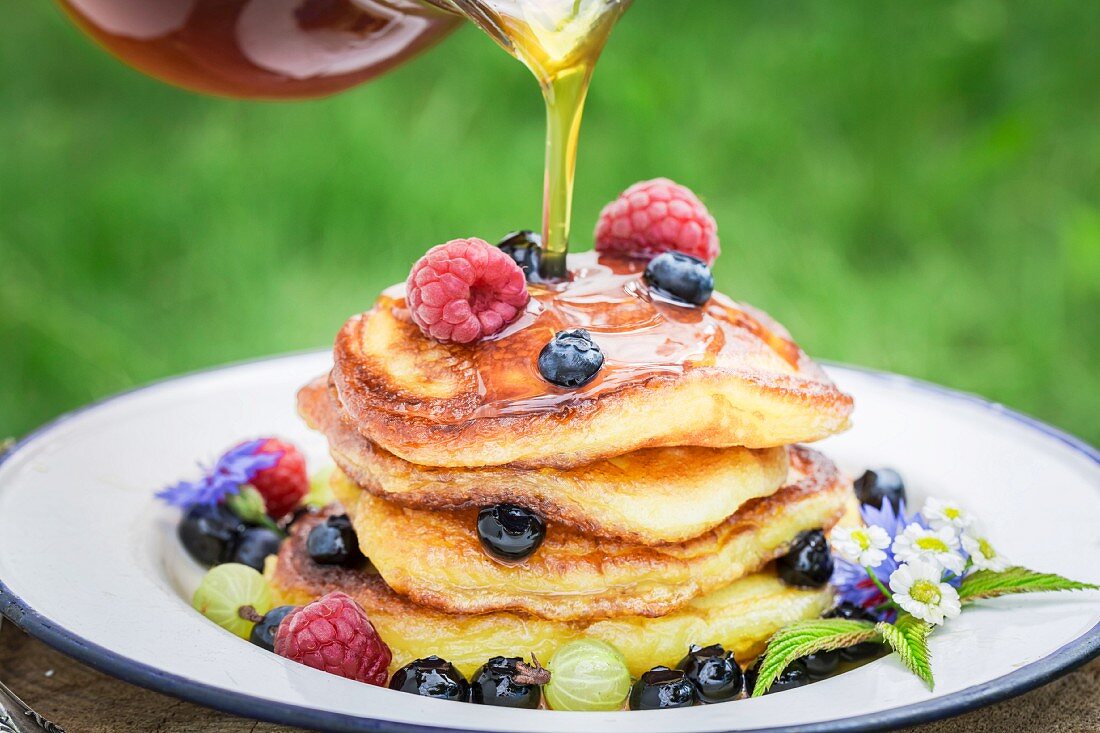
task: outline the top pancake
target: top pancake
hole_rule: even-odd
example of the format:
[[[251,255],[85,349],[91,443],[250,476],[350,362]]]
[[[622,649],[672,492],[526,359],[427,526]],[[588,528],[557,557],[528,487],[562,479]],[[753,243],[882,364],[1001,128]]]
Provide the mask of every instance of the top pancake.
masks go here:
[[[847,428],[852,403],[768,315],[716,293],[703,307],[682,306],[654,297],[641,281],[642,262],[584,254],[570,256],[571,281],[563,286],[530,286],[532,298],[522,317],[494,337],[472,345],[442,344],[423,335],[409,317],[402,285],[386,290],[371,311],[349,319],[336,338],[332,379],[342,405],[359,432],[392,453],[415,464],[445,467],[518,466],[567,468],[649,447],[680,446],[765,448],[816,440]],[[591,382],[578,389],[557,388],[540,377],[537,356],[556,331],[585,327],[605,354],[605,365]]]

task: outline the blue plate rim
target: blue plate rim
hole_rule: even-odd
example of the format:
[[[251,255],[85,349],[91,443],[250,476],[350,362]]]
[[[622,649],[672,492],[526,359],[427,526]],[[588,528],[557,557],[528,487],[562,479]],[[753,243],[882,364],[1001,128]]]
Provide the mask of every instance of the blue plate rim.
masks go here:
[[[332,732],[375,731],[382,733],[482,733],[472,730],[378,720],[266,700],[241,693],[233,693],[137,662],[85,639],[44,617],[22,600],[0,578],[0,614],[23,631],[51,647],[99,671],[126,682],[241,717]],[[958,715],[1033,690],[1100,656],[1100,623],[1042,659],[990,681],[934,700],[836,720],[783,727],[784,733],[852,733],[884,730],[927,723]],[[827,366],[837,367],[975,405],[1020,424],[1062,444],[1100,467],[1100,450],[1081,439],[1030,416],[971,393],[959,391],[916,378],[860,366],[824,361]],[[0,457],[0,467],[14,458],[21,450],[78,416],[119,399],[193,377],[276,360],[321,353],[315,350],[307,350],[222,365],[165,378],[105,397],[57,417],[22,438]],[[779,728],[759,728],[735,733],[776,733]]]

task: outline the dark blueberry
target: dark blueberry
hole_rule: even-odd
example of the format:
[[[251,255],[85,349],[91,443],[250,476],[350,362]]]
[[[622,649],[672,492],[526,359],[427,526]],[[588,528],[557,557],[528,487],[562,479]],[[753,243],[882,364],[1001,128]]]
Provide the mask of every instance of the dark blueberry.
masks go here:
[[[759,657],[752,665],[743,671],[744,686],[745,696],[752,697],[759,674],[759,669],[763,658]]]
[[[541,351],[538,358],[538,368],[544,379],[558,386],[573,388],[582,386],[592,380],[603,366],[604,356],[600,348],[592,339],[588,331],[583,329],[559,331]]]
[[[809,676],[802,660],[796,660],[790,664],[772,684],[764,694],[769,694],[802,686],[810,682]],[[749,668],[744,671],[746,695],[752,696],[759,676],[759,670],[762,660],[762,656]]]
[[[644,673],[638,681],[632,686],[629,697],[629,709],[634,710],[650,710],[689,707],[695,704],[695,688],[682,670],[671,670],[667,667],[659,666]]]
[[[498,656],[490,659],[475,672],[470,681],[471,703],[513,708],[535,709],[539,706],[542,696],[541,685],[549,681],[549,673],[536,664],[528,665],[519,657],[507,658]]]
[[[810,678],[816,680],[825,678],[834,673],[839,665],[840,659],[840,655],[838,651],[821,651],[802,657],[802,661]]]
[[[692,305],[702,305],[710,299],[714,289],[714,280],[710,269],[705,262],[698,258],[679,252],[671,251],[660,254],[649,262],[644,273],[644,280],[651,290],[670,299]]]
[[[246,527],[242,521],[223,504],[211,505],[202,504],[191,507],[185,514],[178,527],[178,536],[188,553],[198,562],[208,567],[229,561],[232,557],[237,544]]]
[[[802,532],[797,536],[788,552],[777,560],[777,569],[780,579],[789,585],[800,587],[822,587],[827,583],[833,573],[833,562],[828,544],[821,529]]]
[[[740,694],[744,686],[743,673],[731,654],[720,645],[715,644],[705,647],[690,646],[688,655],[683,658],[677,666],[694,686],[699,700],[705,703],[716,703],[731,700]]]
[[[774,681],[765,694],[770,694],[803,686],[809,683],[810,679],[805,666],[801,660],[797,660],[788,666],[778,678]]]
[[[542,239],[540,235],[530,230],[520,230],[507,235],[497,243],[497,247],[510,256],[520,267],[524,271],[526,279],[530,281],[537,279],[542,249]]]
[[[263,616],[263,619],[254,626],[249,639],[252,644],[273,652],[274,640],[280,624],[284,618],[298,608],[294,606],[281,606],[273,609]]]
[[[839,618],[850,620],[877,622],[878,618],[871,611],[849,602],[843,602],[825,614],[825,618]],[[839,650],[840,658],[847,661],[854,661],[880,655],[885,650],[880,642],[868,641]]]
[[[877,622],[878,618],[869,610],[850,602],[846,601],[841,603],[823,615],[824,618],[837,618],[850,620]]]
[[[328,518],[322,523],[314,527],[310,532],[307,539],[307,549],[312,559],[318,564],[351,566],[359,563],[364,559],[358,544],[356,534],[347,515],[336,515]]]
[[[546,530],[545,524],[541,517],[525,508],[508,504],[499,504],[480,510],[477,521],[477,533],[483,546],[489,554],[502,561],[511,562],[521,561],[535,552],[543,542]]]
[[[880,468],[872,470],[868,470],[854,482],[855,493],[860,503],[871,505],[875,507],[882,507],[884,500],[889,501],[896,511],[901,502],[906,500],[906,493],[903,479],[897,471],[889,468]]]
[[[232,562],[243,564],[253,568],[262,573],[264,569],[265,560],[270,555],[277,554],[284,538],[280,533],[270,529],[257,527],[247,529],[243,532],[232,557]]]
[[[886,647],[882,643],[870,641],[857,644],[839,650],[840,658],[846,661],[856,661],[876,657],[881,655],[886,651]]]
[[[466,702],[469,696],[469,684],[465,677],[449,662],[433,655],[427,658],[416,660],[406,665],[393,674],[389,684],[390,689],[432,698]]]

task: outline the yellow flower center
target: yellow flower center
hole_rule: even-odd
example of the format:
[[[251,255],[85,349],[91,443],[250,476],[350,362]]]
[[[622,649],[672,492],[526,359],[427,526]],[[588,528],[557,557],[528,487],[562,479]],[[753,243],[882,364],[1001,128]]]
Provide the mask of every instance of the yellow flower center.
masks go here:
[[[981,538],[978,542],[978,551],[987,559],[993,559],[997,553],[988,540]]]
[[[936,605],[941,601],[942,595],[937,584],[928,580],[919,580],[914,583],[910,589],[909,594],[913,599],[921,603],[929,605]]]
[[[870,548],[871,544],[870,538],[866,531],[862,530],[857,530],[852,533],[851,537],[857,544],[862,551],[866,551]]]
[[[958,508],[952,507],[948,507],[944,509],[943,513],[946,518],[950,520],[958,520],[961,516],[961,512]]]
[[[937,537],[931,536],[925,536],[916,540],[915,545],[922,550],[934,552],[948,552],[949,548],[945,542]]]

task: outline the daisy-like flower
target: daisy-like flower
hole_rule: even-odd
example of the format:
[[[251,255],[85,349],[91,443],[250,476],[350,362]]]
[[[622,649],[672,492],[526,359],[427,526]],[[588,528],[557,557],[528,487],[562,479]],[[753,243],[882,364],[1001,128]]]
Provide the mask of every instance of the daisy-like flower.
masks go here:
[[[958,537],[952,527],[944,527],[938,530],[926,529],[913,522],[893,541],[892,551],[896,560],[900,563],[922,560],[934,564],[939,568],[949,570],[957,575],[963,572],[965,565],[965,560],[959,551],[960,545]]]
[[[884,550],[891,545],[891,536],[881,527],[873,525],[835,529],[831,535],[831,543],[835,552],[843,558],[858,565],[873,568],[877,567],[885,561],[886,557]]]
[[[963,548],[970,557],[973,567],[979,570],[988,570],[994,572],[1004,572],[1010,565],[1009,561],[995,549],[991,543],[984,536],[968,533],[962,536],[961,540]]]
[[[274,466],[282,456],[282,452],[257,453],[268,439],[264,438],[239,444],[221,456],[213,468],[208,470],[199,481],[182,481],[157,493],[157,497],[174,506],[187,508],[200,504],[215,505],[231,494],[235,494],[260,471]]]
[[[895,603],[915,617],[933,624],[943,624],[946,619],[957,617],[962,610],[957,590],[941,579],[942,570],[938,564],[921,560],[915,560],[901,566],[890,575],[889,586]]]
[[[975,517],[956,503],[932,497],[928,499],[924,505],[922,513],[928,524],[934,529],[941,529],[948,526],[959,532],[964,531],[975,522]]]

